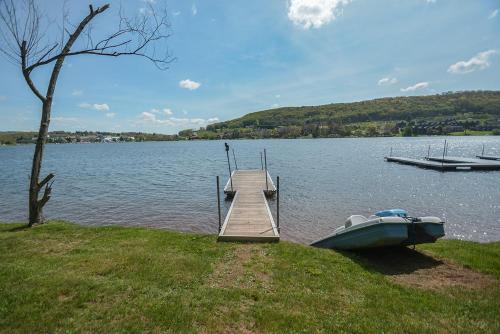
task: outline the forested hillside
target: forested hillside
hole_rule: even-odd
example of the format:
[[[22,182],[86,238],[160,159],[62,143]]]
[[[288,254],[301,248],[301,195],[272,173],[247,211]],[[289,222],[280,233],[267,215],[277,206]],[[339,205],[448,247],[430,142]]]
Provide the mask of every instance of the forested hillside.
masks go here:
[[[385,98],[351,103],[339,103],[317,106],[285,107],[251,113],[236,119],[211,125],[199,131],[181,131],[180,136],[195,138],[293,138],[306,136],[321,137],[370,136],[421,135],[431,135],[467,132],[497,133],[500,126],[500,91],[471,91],[422,96]]]

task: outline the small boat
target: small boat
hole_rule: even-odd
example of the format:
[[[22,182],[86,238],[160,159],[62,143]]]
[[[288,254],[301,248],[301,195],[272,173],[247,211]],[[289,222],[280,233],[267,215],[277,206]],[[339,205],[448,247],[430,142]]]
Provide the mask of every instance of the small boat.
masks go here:
[[[401,209],[382,210],[367,218],[361,215],[354,215],[349,217],[346,221],[344,225],[336,229],[334,233],[322,239],[312,243],[311,246],[323,248],[331,248],[345,250],[350,250],[379,247],[394,246],[403,246],[434,242],[445,235],[444,230],[444,223],[439,217],[409,217],[406,211]]]

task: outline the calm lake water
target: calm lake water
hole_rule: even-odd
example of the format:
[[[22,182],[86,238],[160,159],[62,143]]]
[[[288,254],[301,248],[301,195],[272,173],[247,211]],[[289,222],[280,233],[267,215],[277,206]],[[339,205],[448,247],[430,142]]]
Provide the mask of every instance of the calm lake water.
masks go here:
[[[406,208],[413,216],[433,215],[446,219],[446,237],[480,241],[500,241],[500,171],[482,172],[459,171],[445,173],[386,162],[382,159],[393,147],[393,155],[421,157],[426,155],[428,144],[432,147],[430,154],[441,155],[444,137],[415,138],[382,138],[295,140],[247,140],[229,141],[236,153],[239,169],[260,168],[260,151],[266,147],[268,154],[268,167],[272,177],[280,176],[282,196],[280,206],[282,238],[300,242],[310,242],[331,232],[351,214],[369,215],[378,210],[396,207]],[[45,173],[52,170],[56,175],[52,199],[46,207],[45,216],[51,219],[63,219],[86,225],[99,225],[110,224],[151,226],[176,230],[217,233],[217,209],[215,175],[221,175],[221,184],[225,184],[228,174],[223,141],[199,141],[194,142],[158,142],[111,144],[82,144],[48,145],[44,164]],[[28,181],[34,145],[9,147],[0,147],[0,221],[22,221],[27,219],[26,209]],[[500,137],[448,137],[449,155],[472,157],[480,152],[484,143],[487,154],[500,155]],[[224,215],[231,203],[224,202]],[[275,202],[270,205],[275,211]]]

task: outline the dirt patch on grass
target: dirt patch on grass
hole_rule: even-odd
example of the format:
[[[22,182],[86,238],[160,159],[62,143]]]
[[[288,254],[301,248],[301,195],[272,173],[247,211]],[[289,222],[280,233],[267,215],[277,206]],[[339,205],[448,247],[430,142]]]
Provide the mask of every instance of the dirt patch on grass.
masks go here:
[[[499,282],[493,277],[464,267],[450,261],[436,258],[429,254],[407,248],[395,248],[391,249],[385,249],[369,250],[360,252],[352,253],[353,258],[365,266],[378,271],[390,277],[391,280],[397,283],[424,289],[438,290],[453,287],[459,287],[474,290],[487,288]]]
[[[442,263],[433,268],[418,269],[411,273],[405,274],[393,275],[392,280],[398,283],[425,289],[437,290],[452,287],[458,287],[475,290],[489,287],[495,284],[496,280],[492,277],[488,275],[476,272],[472,270],[444,260]]]
[[[257,332],[253,326],[249,326],[249,325],[242,321],[241,321],[226,327],[222,329],[221,333],[245,333],[243,334],[257,333]]]
[[[247,289],[258,288],[271,289],[271,277],[267,270],[268,264],[272,261],[261,244],[238,244],[224,255],[220,262],[216,264],[214,269],[207,282],[210,287],[223,288],[240,288]]]

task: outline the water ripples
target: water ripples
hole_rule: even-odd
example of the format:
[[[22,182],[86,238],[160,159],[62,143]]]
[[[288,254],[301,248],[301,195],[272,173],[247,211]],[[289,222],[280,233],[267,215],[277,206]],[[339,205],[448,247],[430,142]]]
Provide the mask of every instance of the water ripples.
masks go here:
[[[403,207],[415,215],[435,215],[447,219],[446,230],[449,237],[482,241],[500,240],[500,172],[451,172],[445,173],[385,162],[383,158],[392,148],[393,154],[411,157],[424,157],[430,144],[431,154],[440,155],[445,137],[428,137],[422,138],[321,139],[317,140],[241,140],[229,142],[235,149],[239,169],[261,168],[260,151],[267,149],[269,170],[274,179],[278,174],[281,179],[281,207],[282,237],[301,242],[309,242],[329,233],[352,213],[368,215],[383,208]],[[47,145],[44,172],[52,171],[56,173],[53,196],[46,209],[46,216],[55,219],[63,219],[90,225],[114,224],[163,228],[208,233],[217,232],[215,176],[221,175],[221,187],[226,183],[228,172],[223,143],[219,141],[202,141],[198,142],[164,142],[74,145]],[[0,147],[0,221],[26,221],[27,189],[33,146]],[[500,155],[500,137],[448,137],[450,155],[471,157],[480,152],[484,143],[488,154]],[[227,212],[231,202],[223,201],[223,213]],[[275,213],[275,201],[270,201],[271,210]]]

